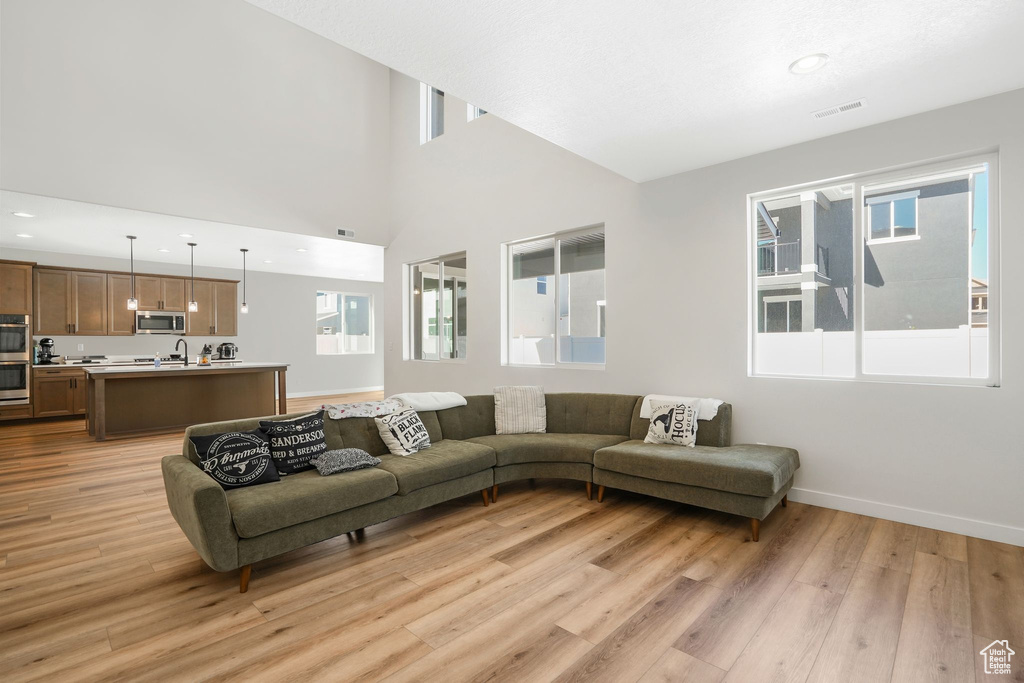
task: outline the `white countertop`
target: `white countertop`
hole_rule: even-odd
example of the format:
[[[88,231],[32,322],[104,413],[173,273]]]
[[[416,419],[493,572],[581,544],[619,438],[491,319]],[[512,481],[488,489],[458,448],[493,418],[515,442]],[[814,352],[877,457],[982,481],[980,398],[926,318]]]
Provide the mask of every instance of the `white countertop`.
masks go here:
[[[144,367],[153,368],[153,358],[143,361],[136,361],[134,357],[115,357],[102,360],[98,360],[87,363],[79,361],[68,361],[60,363],[34,364],[33,368],[43,369],[50,368],[79,368],[84,369],[88,367],[106,368],[113,367]],[[182,366],[184,361],[178,360],[162,360],[161,366]],[[219,365],[227,363],[236,363],[243,362],[242,359],[227,360],[213,359],[212,363]],[[190,357],[190,365],[195,363],[194,358]]]
[[[161,372],[180,374],[185,373],[200,373],[211,369],[222,370],[236,369],[241,370],[250,369],[287,367],[288,363],[256,362],[238,362],[223,361],[207,366],[201,366],[191,363],[187,366],[179,364],[172,365],[163,363],[159,368],[152,365],[133,366],[117,365],[113,366],[109,365],[103,366],[85,365],[73,366],[81,368],[91,375],[130,373]]]

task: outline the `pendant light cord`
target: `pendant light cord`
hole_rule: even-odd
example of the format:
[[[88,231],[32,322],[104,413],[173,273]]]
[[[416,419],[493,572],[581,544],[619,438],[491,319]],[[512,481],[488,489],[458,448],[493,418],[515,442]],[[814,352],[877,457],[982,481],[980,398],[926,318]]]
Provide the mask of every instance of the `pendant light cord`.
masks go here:
[[[134,239],[130,237],[130,259],[131,281],[131,298],[135,300],[135,279],[134,272],[133,249]]]

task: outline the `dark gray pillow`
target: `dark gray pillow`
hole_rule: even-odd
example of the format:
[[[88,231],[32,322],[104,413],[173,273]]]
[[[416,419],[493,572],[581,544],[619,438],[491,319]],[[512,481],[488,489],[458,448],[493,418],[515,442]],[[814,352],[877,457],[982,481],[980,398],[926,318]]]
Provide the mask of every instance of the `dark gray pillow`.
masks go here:
[[[338,449],[326,451],[310,462],[315,466],[320,474],[325,476],[331,474],[356,470],[377,466],[382,461],[378,458],[361,449],[351,448]]]

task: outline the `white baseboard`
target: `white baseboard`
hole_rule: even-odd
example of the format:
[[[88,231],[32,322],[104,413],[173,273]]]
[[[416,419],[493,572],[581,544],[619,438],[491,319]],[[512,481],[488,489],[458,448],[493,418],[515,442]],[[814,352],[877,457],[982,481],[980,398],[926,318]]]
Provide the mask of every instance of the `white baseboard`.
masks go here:
[[[793,488],[789,494],[790,499],[798,502],[870,516],[888,520],[1020,546],[1024,546],[1024,529],[933,512],[812,490]]]
[[[377,386],[337,389],[321,390],[302,392],[292,392],[290,391],[286,394],[288,398],[300,398],[318,396],[325,396],[354,393],[360,393],[383,390],[383,386]]]

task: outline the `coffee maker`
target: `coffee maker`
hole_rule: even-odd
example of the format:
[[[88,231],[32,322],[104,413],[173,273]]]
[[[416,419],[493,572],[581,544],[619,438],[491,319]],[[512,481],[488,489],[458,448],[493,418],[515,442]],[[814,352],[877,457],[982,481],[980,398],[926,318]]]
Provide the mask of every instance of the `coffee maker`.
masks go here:
[[[50,365],[55,364],[53,359],[59,358],[58,354],[54,353],[54,349],[55,343],[53,338],[46,337],[40,340],[39,343],[40,350],[39,351],[38,364],[43,365]]]

